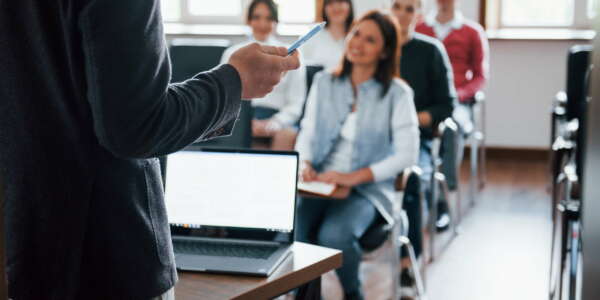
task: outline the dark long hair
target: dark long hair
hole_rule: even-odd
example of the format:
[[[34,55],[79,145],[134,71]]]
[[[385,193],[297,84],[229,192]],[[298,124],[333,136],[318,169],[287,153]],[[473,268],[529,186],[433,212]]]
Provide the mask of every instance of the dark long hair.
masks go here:
[[[349,4],[349,14],[345,22],[345,30],[347,34],[350,30],[352,26],[354,19],[354,10],[352,0],[324,0],[322,7],[322,15],[323,21],[327,22],[326,27],[330,26],[329,21],[325,9],[328,4],[335,2],[345,2]]]
[[[258,4],[265,4],[268,8],[270,12],[272,20],[277,23],[279,22],[278,13],[278,8],[276,3],[272,0],[253,0],[248,7],[246,19],[246,20],[248,24],[251,20],[252,16],[255,9]]]
[[[372,10],[363,15],[355,24],[355,26],[363,21],[372,20],[377,24],[384,38],[384,45],[383,50],[386,57],[379,61],[374,76],[375,80],[383,85],[382,98],[386,94],[394,78],[400,78],[399,68],[401,46],[402,40],[400,26],[394,17],[387,13],[377,10]],[[334,73],[335,77],[340,78],[351,75],[353,65],[346,57],[344,52],[343,61],[338,69]]]

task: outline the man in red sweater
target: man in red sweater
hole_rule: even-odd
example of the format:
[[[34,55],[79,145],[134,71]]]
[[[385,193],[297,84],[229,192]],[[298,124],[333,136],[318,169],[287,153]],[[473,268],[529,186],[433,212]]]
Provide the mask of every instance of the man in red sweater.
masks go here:
[[[469,103],[477,92],[483,88],[488,77],[489,61],[489,49],[488,42],[483,29],[478,23],[465,19],[461,12],[457,8],[457,0],[437,0],[438,10],[425,17],[425,20],[417,26],[416,31],[438,39],[442,41],[450,58],[454,75],[454,81],[459,99],[462,104]]]
[[[457,9],[457,0],[437,0],[437,9],[425,17],[423,22],[418,25],[415,30],[420,33],[439,39],[444,44],[452,66],[455,87],[460,104],[455,107],[453,115],[463,133],[470,133],[473,129],[473,114],[471,106],[474,102],[474,95],[483,88],[488,77],[489,61],[489,46],[484,30],[478,23],[465,19],[461,12]],[[457,148],[445,146],[441,154],[443,162],[455,159],[460,163],[463,155],[464,138],[460,134]],[[453,170],[455,164],[449,163],[443,163],[440,170],[445,174],[448,186],[452,189],[458,185],[458,181]],[[441,212],[437,224],[438,228],[446,228],[449,223],[448,214],[443,214],[449,209],[443,206],[439,208]],[[442,204],[448,203],[441,200]]]

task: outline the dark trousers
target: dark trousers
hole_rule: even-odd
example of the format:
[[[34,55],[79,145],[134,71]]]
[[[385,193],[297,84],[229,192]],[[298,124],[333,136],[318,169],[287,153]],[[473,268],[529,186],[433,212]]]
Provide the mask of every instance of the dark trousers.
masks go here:
[[[419,257],[422,252],[423,238],[422,230],[423,226],[423,219],[424,209],[421,205],[420,196],[415,189],[407,189],[403,201],[403,208],[407,213],[409,221],[409,227],[408,236],[412,243],[417,257]],[[421,187],[420,191],[425,197],[429,206],[431,202],[431,183],[433,171],[433,161],[431,153],[431,140],[427,140],[421,139],[418,164],[423,172],[420,179]],[[406,257],[406,253],[403,251],[401,256]]]

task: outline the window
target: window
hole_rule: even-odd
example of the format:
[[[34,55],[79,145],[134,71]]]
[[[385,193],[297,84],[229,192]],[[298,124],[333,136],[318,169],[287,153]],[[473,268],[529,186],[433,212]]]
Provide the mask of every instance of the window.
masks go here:
[[[590,29],[592,24],[590,20],[594,15],[597,0],[494,0],[486,0],[486,21],[488,28],[492,29],[505,28],[551,28],[574,29]]]
[[[573,25],[573,0],[543,0],[542,6],[539,0],[503,0],[501,4],[501,19],[502,27],[567,27]]]
[[[164,21],[169,22],[177,21],[180,19],[181,15],[180,1],[176,0],[162,0],[161,3],[162,16]]]
[[[597,13],[598,5],[598,1],[596,0],[589,0],[588,2],[587,13],[588,19],[592,20],[593,19],[596,17]]]
[[[252,0],[162,0],[162,11],[165,22],[173,22],[195,24],[241,24],[245,23],[245,16],[247,7]],[[313,23],[315,20],[316,2],[313,0],[273,0],[278,4],[280,23],[295,24],[302,24]]]

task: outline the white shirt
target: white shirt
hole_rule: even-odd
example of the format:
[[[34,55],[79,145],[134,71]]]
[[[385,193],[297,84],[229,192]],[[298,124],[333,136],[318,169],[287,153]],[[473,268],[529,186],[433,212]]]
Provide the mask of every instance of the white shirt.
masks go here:
[[[252,99],[252,106],[257,106],[271,108],[279,111],[270,119],[276,121],[285,127],[293,126],[300,118],[306,95],[306,72],[303,64],[299,69],[293,71],[289,71],[282,79],[280,83],[276,86],[272,92],[263,98],[256,99]],[[246,41],[228,48],[223,54],[221,60],[221,64],[227,63],[232,54],[239,49],[253,42],[257,42],[254,38],[250,38]],[[273,46],[286,46],[271,36],[267,41],[261,44]]]
[[[464,22],[464,18],[463,14],[459,11],[455,11],[453,19],[443,24],[439,23],[436,17],[438,12],[430,13],[426,18],[426,24],[431,27],[432,27],[434,31],[437,38],[442,41],[454,30],[459,29],[463,26]]]
[[[353,146],[356,140],[357,124],[357,112],[351,112],[347,117],[341,129],[340,136],[329,157],[325,162],[323,166],[323,171],[335,171],[343,173],[351,173]]]
[[[344,51],[344,38],[336,40],[328,29],[326,29],[319,33],[304,45],[300,50],[307,65],[322,65],[327,70],[332,70],[336,68],[340,65]]]

